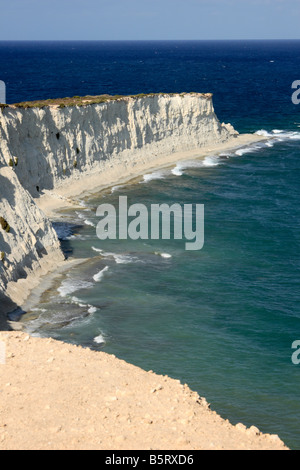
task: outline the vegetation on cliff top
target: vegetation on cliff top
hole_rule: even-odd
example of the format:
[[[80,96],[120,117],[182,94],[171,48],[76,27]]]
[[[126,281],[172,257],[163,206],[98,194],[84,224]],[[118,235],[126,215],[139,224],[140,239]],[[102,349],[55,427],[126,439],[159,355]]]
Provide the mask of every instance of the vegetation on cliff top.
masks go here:
[[[68,107],[81,106],[86,106],[86,105],[103,103],[111,101],[134,99],[137,99],[145,97],[152,97],[161,95],[164,96],[176,96],[174,95],[184,96],[189,94],[193,94],[202,95],[203,97],[210,98],[212,95],[208,93],[207,94],[195,93],[151,93],[145,94],[141,94],[133,95],[115,95],[113,96],[105,94],[103,95],[92,96],[88,95],[83,97],[78,96],[62,98],[49,99],[45,100],[27,101],[19,103],[14,103],[9,105],[5,105],[2,107],[29,108],[40,108],[52,106],[56,106],[60,108]]]

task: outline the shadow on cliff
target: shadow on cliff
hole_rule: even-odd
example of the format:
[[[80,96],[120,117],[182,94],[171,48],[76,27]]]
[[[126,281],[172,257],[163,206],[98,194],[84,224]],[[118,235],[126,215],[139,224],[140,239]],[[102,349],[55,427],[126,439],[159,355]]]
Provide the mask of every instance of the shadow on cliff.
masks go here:
[[[82,230],[84,226],[81,224],[77,224],[70,222],[63,221],[65,222],[52,222],[52,226],[54,229],[58,237],[60,243],[60,247],[64,255],[66,260],[73,256],[74,249],[71,242],[70,237]]]
[[[1,292],[0,293],[0,331],[8,331],[13,329],[10,324],[8,316],[8,312],[18,311],[19,307],[19,306],[12,301],[5,293]]]

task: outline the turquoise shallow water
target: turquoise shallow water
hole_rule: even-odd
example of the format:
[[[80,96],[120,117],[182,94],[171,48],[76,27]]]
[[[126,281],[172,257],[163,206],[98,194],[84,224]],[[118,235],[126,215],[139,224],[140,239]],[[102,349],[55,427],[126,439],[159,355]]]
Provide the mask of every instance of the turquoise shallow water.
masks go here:
[[[151,176],[85,201],[78,211],[66,215],[66,221],[55,225],[67,254],[90,259],[58,279],[51,290],[44,295],[38,309],[23,317],[30,332],[106,351],[148,370],[178,378],[207,398],[213,409],[232,422],[258,426],[264,432],[277,433],[292,449],[300,446],[298,393],[300,382],[300,368],[291,362],[293,340],[298,339],[300,313],[299,302],[299,147],[300,135],[297,131],[277,132],[277,141],[250,147],[240,152],[207,159],[178,165],[175,171],[154,172]],[[205,244],[201,251],[185,251],[183,240],[145,240],[99,241],[96,235],[96,208],[100,203],[109,202],[117,207],[119,195],[127,195],[129,205],[138,201],[149,207],[151,203],[200,203],[205,205]]]

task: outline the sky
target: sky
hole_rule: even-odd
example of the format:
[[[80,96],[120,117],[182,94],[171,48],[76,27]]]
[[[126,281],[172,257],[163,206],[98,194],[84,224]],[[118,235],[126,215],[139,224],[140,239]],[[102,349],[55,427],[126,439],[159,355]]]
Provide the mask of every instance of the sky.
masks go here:
[[[213,39],[300,39],[300,0],[0,0],[0,15],[1,21],[0,40],[190,40]]]

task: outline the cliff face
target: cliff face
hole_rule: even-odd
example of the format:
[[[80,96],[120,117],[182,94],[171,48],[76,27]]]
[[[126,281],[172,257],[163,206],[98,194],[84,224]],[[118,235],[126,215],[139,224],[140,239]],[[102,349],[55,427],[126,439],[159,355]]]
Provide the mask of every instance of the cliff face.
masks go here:
[[[226,141],[236,133],[231,125],[220,124],[214,112],[211,95],[193,94],[183,95],[156,95],[139,98],[127,97],[117,100],[83,106],[60,108],[56,106],[28,109],[9,107],[0,110],[0,215],[12,226],[9,234],[0,228],[0,251],[3,259],[0,263],[0,289],[4,292],[9,282],[25,278],[38,266],[41,267],[49,254],[57,256],[58,260],[62,258],[58,240],[51,224],[36,205],[33,198],[38,196],[42,190],[53,189],[62,184],[74,175],[99,172],[99,178],[104,170],[112,165],[116,159],[124,166],[128,157],[132,160],[141,158],[153,161],[160,155],[189,150]]]
[[[59,108],[55,107],[22,109],[5,108],[0,116],[0,166],[9,164],[10,159],[18,158],[18,164],[15,171],[22,185],[34,197],[38,195],[37,189],[51,189],[78,170],[85,172],[101,166],[116,155],[123,156],[126,162],[126,154],[131,157],[143,148],[143,156],[150,159],[160,154],[170,154],[177,151],[194,149],[208,144],[226,141],[234,132],[233,127],[220,124],[214,112],[211,95],[190,94],[173,96],[159,95],[135,99],[130,97],[104,103],[79,107]]]
[[[47,267],[51,258],[55,257],[58,263],[64,259],[56,234],[51,223],[39,209],[30,195],[22,186],[17,176],[11,168],[3,166],[0,170],[0,214],[10,226],[9,231],[3,230],[0,225],[0,250],[1,254],[0,267],[0,312],[12,308],[7,302],[9,297],[16,303],[20,297],[24,299],[28,290],[33,286],[21,284],[30,274],[38,271],[41,274],[47,272]],[[12,288],[6,293],[7,286],[10,281]]]

